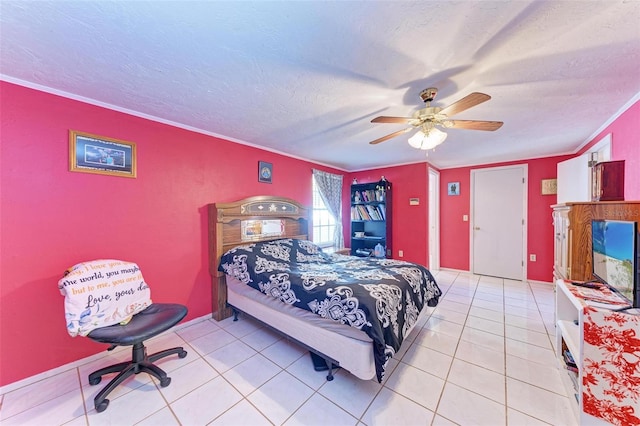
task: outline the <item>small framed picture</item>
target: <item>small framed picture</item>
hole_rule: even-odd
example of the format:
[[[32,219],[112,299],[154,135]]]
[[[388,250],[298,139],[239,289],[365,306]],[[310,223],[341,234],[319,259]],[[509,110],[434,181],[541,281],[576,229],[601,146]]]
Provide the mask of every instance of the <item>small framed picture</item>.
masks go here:
[[[75,172],[90,173],[133,178],[136,178],[136,147],[135,143],[115,139],[71,130],[69,139],[70,171]]]
[[[460,183],[458,182],[452,182],[448,183],[448,195],[460,195]]]
[[[259,161],[259,182],[268,183],[272,183],[272,179],[273,167],[272,163],[265,162],[261,161]]]
[[[541,192],[542,195],[553,195],[557,194],[557,179],[542,179]]]

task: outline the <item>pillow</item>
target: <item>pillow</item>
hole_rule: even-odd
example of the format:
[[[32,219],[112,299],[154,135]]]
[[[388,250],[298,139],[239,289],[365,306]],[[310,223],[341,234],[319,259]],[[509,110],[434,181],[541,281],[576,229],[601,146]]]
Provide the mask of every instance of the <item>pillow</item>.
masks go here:
[[[126,324],[132,316],[151,305],[150,290],[143,277],[137,264],[119,260],[95,260],[77,264],[67,270],[63,278],[59,280],[58,285],[61,293],[65,298],[64,306],[68,332],[73,337],[78,335],[85,336],[94,329],[120,323]]]
[[[311,241],[305,240],[294,240],[296,245],[295,256],[295,260],[299,263],[306,263],[310,262],[315,263],[325,263],[330,261],[330,257],[325,253],[324,253],[323,249]]]

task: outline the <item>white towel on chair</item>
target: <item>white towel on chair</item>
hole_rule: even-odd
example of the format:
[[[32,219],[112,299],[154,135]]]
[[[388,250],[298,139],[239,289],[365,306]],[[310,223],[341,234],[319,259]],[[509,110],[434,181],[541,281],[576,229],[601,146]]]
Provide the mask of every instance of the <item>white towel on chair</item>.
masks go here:
[[[151,304],[150,290],[143,277],[137,264],[119,260],[112,260],[106,259],[83,262],[75,265],[67,270],[65,276],[58,281],[58,286],[65,299],[65,312],[68,333],[73,337],[78,335],[85,336],[94,329],[120,323],[127,323],[133,315],[143,310]]]

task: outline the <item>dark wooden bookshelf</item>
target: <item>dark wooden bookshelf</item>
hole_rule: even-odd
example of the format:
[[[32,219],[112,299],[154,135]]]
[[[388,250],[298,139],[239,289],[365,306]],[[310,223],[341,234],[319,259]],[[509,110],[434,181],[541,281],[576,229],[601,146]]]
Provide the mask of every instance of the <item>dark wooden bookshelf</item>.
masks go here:
[[[351,255],[365,257],[374,255],[375,246],[380,243],[385,249],[385,257],[390,258],[392,255],[391,238],[392,184],[388,181],[383,179],[377,182],[357,184],[351,184]]]

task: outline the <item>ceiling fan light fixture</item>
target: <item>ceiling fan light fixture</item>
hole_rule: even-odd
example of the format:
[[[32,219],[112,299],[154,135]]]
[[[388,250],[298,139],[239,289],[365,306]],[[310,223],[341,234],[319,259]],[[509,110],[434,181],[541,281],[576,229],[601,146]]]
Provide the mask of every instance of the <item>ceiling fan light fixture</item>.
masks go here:
[[[441,144],[447,137],[447,133],[443,132],[436,128],[430,128],[426,133],[421,130],[415,133],[412,137],[408,139],[410,146],[417,149],[428,150],[432,149]]]
[[[470,94],[444,108],[429,105],[437,93],[437,88],[427,88],[420,93],[422,100],[426,103],[425,107],[414,112],[411,117],[380,116],[372,119],[372,123],[408,124],[410,127],[392,133],[369,142],[374,145],[394,138],[415,128],[419,131],[408,140],[409,144],[414,148],[429,151],[442,143],[447,137],[446,133],[436,128],[436,126],[445,130],[451,128],[458,129],[494,131],[502,126],[503,122],[497,121],[475,120],[455,120],[448,117],[467,110],[491,99],[487,94],[476,92]]]

